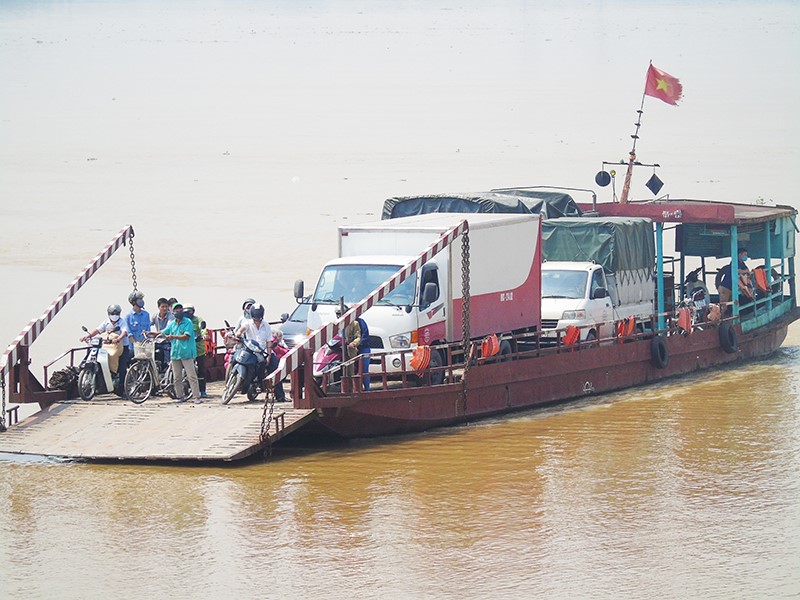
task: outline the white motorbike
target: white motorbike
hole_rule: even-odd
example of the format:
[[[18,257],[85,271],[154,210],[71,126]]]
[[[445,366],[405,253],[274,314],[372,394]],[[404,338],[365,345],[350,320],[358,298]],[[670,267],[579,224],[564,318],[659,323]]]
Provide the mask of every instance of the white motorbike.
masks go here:
[[[89,340],[89,351],[80,366],[80,373],[78,379],[78,393],[83,400],[91,400],[97,394],[113,393],[115,387],[115,375],[110,368],[109,352],[107,347],[114,344],[109,341],[109,335],[114,332],[107,332]],[[83,325],[82,330],[88,333],[88,329]]]

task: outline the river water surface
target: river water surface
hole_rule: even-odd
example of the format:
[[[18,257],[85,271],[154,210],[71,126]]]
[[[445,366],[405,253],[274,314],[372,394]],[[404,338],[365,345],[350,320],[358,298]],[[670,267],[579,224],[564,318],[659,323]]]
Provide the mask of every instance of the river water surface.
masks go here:
[[[669,196],[797,205],[800,156],[800,5],[776,1],[421,2],[357,1],[200,2],[4,2],[0,4],[0,274],[3,285],[0,339],[10,341],[127,222],[135,225],[135,269],[150,309],[161,294],[192,302],[213,327],[236,318],[242,298],[253,295],[266,304],[270,319],[291,308],[294,279],[313,280],[322,263],[336,253],[336,225],[379,218],[383,199],[398,195],[473,191],[511,185],[591,186],[602,161],[626,158],[649,60],[682,80],[686,96],[678,108],[647,98],[638,148],[642,162],[657,162]],[[417,435],[317,449],[282,449],[272,462],[230,468],[95,465],[11,456],[0,456],[0,597],[21,598],[789,598],[800,594],[800,328],[793,326],[781,350],[768,360],[568,405]],[[96,325],[110,302],[123,304],[131,286],[129,252],[123,248],[81,291],[33,346],[34,371],[78,339],[81,324]],[[645,169],[634,179],[634,197],[648,197]]]

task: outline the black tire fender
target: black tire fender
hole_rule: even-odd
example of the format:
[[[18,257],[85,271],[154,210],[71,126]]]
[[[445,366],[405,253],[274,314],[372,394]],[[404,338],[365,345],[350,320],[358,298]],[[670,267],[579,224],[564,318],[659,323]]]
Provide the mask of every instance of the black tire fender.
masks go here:
[[[662,369],[667,367],[669,363],[669,352],[666,341],[663,336],[656,336],[652,339],[651,346],[651,359],[653,366],[659,369]]]
[[[731,323],[726,321],[722,323],[719,329],[719,337],[721,346],[724,352],[730,354],[738,352],[738,342],[736,332]]]

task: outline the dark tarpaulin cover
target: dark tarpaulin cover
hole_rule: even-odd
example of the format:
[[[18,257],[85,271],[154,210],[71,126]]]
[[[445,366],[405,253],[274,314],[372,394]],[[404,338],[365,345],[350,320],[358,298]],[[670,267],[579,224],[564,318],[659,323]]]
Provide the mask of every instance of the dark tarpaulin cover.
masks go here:
[[[580,216],[581,212],[574,200],[567,194],[550,192],[539,192],[531,190],[505,190],[501,192],[485,192],[473,194],[442,195],[399,197],[387,199],[383,205],[382,220],[431,213],[507,213],[540,214],[546,219],[566,216]]]
[[[564,217],[581,217],[583,213],[572,197],[568,194],[563,192],[534,190],[528,189],[510,189],[506,190],[493,190],[494,193],[516,197],[520,197],[532,213],[541,214],[545,219]]]
[[[586,262],[593,261],[603,266],[607,272],[631,271],[642,269],[652,271],[655,260],[655,252],[652,220],[644,218],[611,217],[605,218],[588,217],[584,218],[563,218],[542,222],[542,243],[543,259],[550,261],[569,261]]]

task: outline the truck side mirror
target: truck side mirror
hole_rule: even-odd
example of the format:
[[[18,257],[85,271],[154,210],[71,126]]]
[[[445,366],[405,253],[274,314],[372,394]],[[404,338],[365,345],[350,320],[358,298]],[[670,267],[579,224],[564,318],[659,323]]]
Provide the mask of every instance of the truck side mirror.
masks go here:
[[[437,299],[438,295],[438,287],[436,283],[433,282],[429,282],[424,285],[422,296],[422,302],[425,306],[429,305]]]
[[[283,313],[282,313],[280,317],[280,321],[281,323],[285,323],[288,319],[289,317],[289,313],[285,312]]]
[[[592,298],[595,299],[599,299],[608,297],[608,291],[604,288],[600,287],[602,288],[596,288],[592,294]]]
[[[304,280],[296,280],[294,284],[294,296],[297,301],[301,301],[304,296]]]

